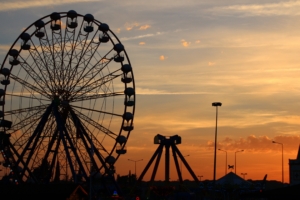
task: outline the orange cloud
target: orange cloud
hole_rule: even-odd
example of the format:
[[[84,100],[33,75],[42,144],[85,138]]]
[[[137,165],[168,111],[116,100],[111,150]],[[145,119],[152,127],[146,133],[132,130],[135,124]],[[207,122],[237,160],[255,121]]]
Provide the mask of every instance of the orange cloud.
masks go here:
[[[208,65],[211,66],[215,65],[215,63],[213,62],[208,62]]]
[[[186,47],[190,46],[191,42],[188,42],[183,39],[182,38],[181,43],[184,47]]]
[[[144,25],[140,26],[139,30],[145,30],[151,27],[150,25]]]
[[[259,136],[251,135],[245,138],[234,139],[227,137],[224,139],[218,142],[217,146],[221,149],[231,151],[235,151],[243,149],[244,151],[251,152],[262,152],[281,151],[281,145],[272,143],[272,141],[275,141],[279,143],[282,143],[284,147],[284,152],[291,152],[297,150],[300,143],[300,136],[298,135],[284,135],[276,136],[272,139],[267,136]],[[214,146],[214,142],[212,141],[208,141],[206,145],[206,147],[211,148],[215,147]]]
[[[130,31],[131,30],[135,27],[139,26],[139,24],[135,22],[136,23],[126,23],[125,26],[126,30]]]
[[[158,58],[163,61],[164,60],[168,58],[163,55],[162,55]]]
[[[139,45],[145,45],[147,43],[143,42],[140,42]]]
[[[197,41],[194,43],[198,44],[202,41],[198,40],[195,40]]]

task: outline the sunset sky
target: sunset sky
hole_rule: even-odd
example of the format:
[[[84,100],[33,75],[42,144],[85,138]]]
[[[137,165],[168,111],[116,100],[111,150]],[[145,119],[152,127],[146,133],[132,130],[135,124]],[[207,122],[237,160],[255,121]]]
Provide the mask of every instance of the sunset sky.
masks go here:
[[[289,170],[288,159],[296,159],[300,140],[300,86],[299,82],[300,70],[300,1],[260,0],[213,0],[209,1],[199,0],[154,0],[150,1],[140,0],[107,0],[1,0],[0,5],[0,64],[11,45],[24,29],[40,18],[54,12],[66,12],[72,9],[83,15],[90,13],[99,21],[107,23],[123,44],[129,56],[133,69],[136,87],[136,108],[134,120],[134,128],[127,143],[127,153],[119,158],[116,164],[117,174],[126,175],[130,170],[134,174],[134,163],[128,160],[144,160],[137,163],[137,174],[139,175],[150,159],[157,147],[152,140],[157,133],[165,136],[180,135],[183,143],[177,146],[186,159],[197,176],[203,176],[201,180],[213,178],[213,163],[216,108],[212,106],[212,102],[219,101],[223,104],[219,109],[218,128],[218,148],[226,150],[228,155],[228,164],[234,165],[235,151],[245,150],[237,154],[237,174],[247,173],[246,179],[260,180],[268,173],[268,180],[281,180],[281,145],[272,143],[272,139],[284,145],[284,180],[289,183]],[[225,175],[225,152],[217,151],[217,179]],[[162,159],[156,179],[160,180],[164,179],[164,163]],[[177,180],[173,162],[171,160],[171,180]],[[183,179],[192,179],[187,170],[183,166]],[[152,171],[149,171],[143,180],[150,180]]]

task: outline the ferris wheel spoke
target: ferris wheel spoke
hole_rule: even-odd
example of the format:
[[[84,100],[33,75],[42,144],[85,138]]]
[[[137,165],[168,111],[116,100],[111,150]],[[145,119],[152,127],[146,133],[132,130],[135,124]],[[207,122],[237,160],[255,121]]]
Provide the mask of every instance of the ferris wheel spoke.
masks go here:
[[[41,88],[44,88],[46,90],[47,88],[50,89],[50,87],[47,82],[46,82],[39,77],[41,77],[40,74],[36,73],[34,69],[31,68],[29,64],[24,61],[25,62],[21,62],[20,64],[22,67],[31,78],[34,82],[35,83]]]
[[[18,98],[36,99],[37,100],[42,104],[42,101],[45,101],[48,102],[52,100],[48,99],[37,98],[34,96],[25,96],[20,94],[20,95],[8,93],[7,93],[4,95]]]
[[[14,115],[17,120],[8,131],[11,134],[16,132],[21,129],[30,125],[31,124],[33,125],[37,123],[37,121],[41,118],[42,114],[42,113],[46,108],[46,107],[50,105],[45,105],[41,106],[38,106],[30,108],[25,109],[21,109],[10,111],[4,112],[8,115]],[[21,114],[25,112],[25,116]]]
[[[90,41],[88,45],[82,54],[79,56],[78,63],[75,69],[76,69],[76,75],[79,74],[79,75],[77,79],[79,80],[77,81],[81,81],[82,77],[84,77],[84,73],[86,74],[90,73],[90,72],[93,68],[93,67],[86,72],[87,66],[91,65],[90,64],[90,63],[94,57],[94,56],[97,51],[99,46],[100,46],[100,42],[98,43],[94,43],[93,41],[95,37],[96,33],[95,34],[91,40]],[[80,66],[84,66],[83,68],[79,68],[79,65]],[[100,62],[101,60],[104,57],[101,57]],[[97,62],[99,62],[98,60]],[[79,69],[79,72],[78,70]]]
[[[42,110],[43,110],[49,106],[49,104],[47,105],[43,105],[30,107],[18,109],[7,111],[5,111],[5,115],[10,115],[19,114],[25,112],[27,113],[32,112],[36,110],[38,110],[38,112]]]
[[[103,145],[98,139],[97,137],[98,135],[96,137],[96,134],[92,134],[94,133],[89,129],[88,128],[85,124],[82,124],[82,125],[85,129],[83,130],[85,130],[87,134],[85,135],[90,136],[91,140],[92,141],[93,141],[94,146],[97,147],[97,150],[101,150],[101,151],[106,153],[108,155],[109,153],[105,147]],[[111,137],[111,134],[110,136],[111,138],[115,140],[116,138]]]
[[[83,85],[86,85],[93,79],[98,75],[99,75],[104,68],[108,66],[108,65],[112,60],[113,59],[108,59],[106,58],[107,56],[113,49],[112,49],[98,61],[97,62],[97,63],[88,70],[85,74],[78,78],[76,82],[71,85],[73,86],[69,89],[72,91],[75,91],[76,87],[77,89],[78,85],[80,85],[79,88],[81,89],[76,90],[77,91],[75,94],[83,88]],[[92,73],[92,71],[96,71],[96,73]],[[86,79],[87,79],[87,81],[83,80]],[[83,69],[82,71],[84,71]]]
[[[21,136],[15,139],[14,144],[17,148],[18,146],[18,150],[25,146],[28,141],[30,136],[31,136],[34,129],[34,125],[38,124],[37,121],[35,121],[33,122],[28,120],[26,124],[24,121],[24,124],[28,126],[26,127],[25,131],[23,126],[17,127],[16,128],[12,130],[11,136],[13,136],[14,137],[18,132],[16,131],[22,130],[19,128],[23,128],[21,135]],[[39,120],[38,118],[37,120]]]
[[[33,41],[31,40],[32,45],[33,43],[33,48],[29,49],[29,52],[35,66],[39,73],[41,77],[40,79],[43,79],[44,82],[46,82],[48,87],[50,91],[53,91],[53,87],[52,83],[54,82],[51,74],[49,71],[49,69],[48,62],[44,60],[43,56],[41,54],[38,50]],[[41,47],[40,48],[41,50]]]
[[[82,122],[74,112],[72,113],[71,111],[71,114],[74,120],[78,125],[79,123],[79,127],[82,128],[82,132],[84,133],[85,137],[87,137],[90,142],[94,141],[93,142],[95,147],[97,147],[97,150],[101,150],[109,154],[109,153],[106,149],[101,143],[98,139],[94,132],[89,129],[86,124],[82,123]],[[116,139],[114,138],[110,135],[111,138]],[[78,113],[78,111],[75,112]],[[72,111],[74,111],[73,109]],[[105,135],[107,135],[106,133]],[[99,148],[100,147],[102,148]]]
[[[49,42],[52,41],[53,44],[53,41],[51,40],[49,38],[48,33],[49,32],[45,31],[45,38],[42,38],[38,41],[40,41],[40,46],[42,50],[42,53],[44,57],[44,61],[48,64],[46,65],[48,70],[47,71],[49,75],[49,78],[51,75],[53,87],[56,89],[58,87],[57,84],[59,80],[57,80],[58,74],[57,75],[56,65],[55,61],[56,62],[52,46],[54,46]]]
[[[72,95],[71,99],[73,100],[73,98],[75,99],[79,99],[84,96],[88,93],[92,91],[97,89],[101,89],[106,93],[109,88],[106,84],[108,83],[110,84],[112,80],[116,79],[116,78],[121,76],[123,74],[113,74],[116,72],[113,72],[99,79],[95,80],[91,82],[89,81],[90,83],[83,86],[73,94]]]
[[[81,107],[73,105],[70,107],[75,108],[77,108],[89,111],[97,112],[100,113],[107,114],[115,116],[121,117],[124,115],[114,113],[101,111],[93,109],[85,108],[86,107]]]
[[[51,53],[52,51],[53,67],[54,67],[53,70],[56,76],[56,77],[55,81],[58,82],[58,88],[61,88],[62,86],[62,79],[61,74],[63,74],[58,72],[62,72],[62,67],[64,66],[61,66],[62,61],[61,52],[62,51],[61,44],[62,40],[61,35],[61,30],[60,28],[58,32],[52,30],[52,47],[51,45],[52,50]]]
[[[11,80],[12,79],[24,86],[30,93],[31,91],[31,94],[33,94],[32,91],[36,92],[36,93],[40,94],[45,97],[48,98],[50,98],[50,95],[48,94],[43,90],[39,88],[38,88],[35,86],[20,78],[12,74],[10,76]]]
[[[69,80],[67,79],[71,78],[69,75],[71,70],[72,62],[76,46],[75,35],[75,29],[73,30],[69,30],[68,27],[66,27],[64,36],[63,49],[64,52],[62,53],[63,61],[62,66],[64,66],[64,69],[60,72],[62,73],[63,85],[67,85],[66,84]]]
[[[90,95],[86,95],[86,96],[84,95],[80,97],[72,99],[72,102],[78,102],[90,100],[97,99],[112,97],[117,96],[124,96],[124,92],[115,92],[111,93],[100,94]]]
[[[18,125],[23,129],[18,129],[21,130],[22,130],[22,136],[17,139],[16,140],[15,145],[22,146],[26,144],[22,143],[23,141],[27,142],[32,136],[36,131],[36,127],[43,121],[42,118],[45,115],[46,111],[44,111],[42,115],[42,112],[41,114],[33,115],[31,118],[35,121],[26,120],[23,119]],[[43,137],[51,135],[51,130],[52,132],[55,127],[54,121],[52,116],[51,114],[48,118],[48,121],[44,123],[44,125],[40,127],[43,128],[44,132],[43,133]]]
[[[67,81],[66,79],[65,85],[68,86],[70,81],[72,82],[73,80],[74,74],[76,71],[75,67],[78,63],[76,50],[79,45],[81,40],[80,37],[81,36],[83,35],[81,31],[83,27],[83,21],[82,21],[80,26],[78,34],[75,40],[75,29],[72,30],[68,28],[68,25],[66,28],[66,35],[69,39],[70,47],[68,48],[70,49],[69,54],[66,54],[69,56],[69,60],[67,61],[67,65],[65,69],[65,77],[69,79]],[[69,32],[70,34],[70,35],[68,34]],[[72,68],[73,66],[73,70]],[[86,36],[85,37],[86,39]]]
[[[76,77],[76,78],[80,77],[77,75],[80,74],[80,71],[84,71],[85,69],[89,64],[89,63],[93,56],[92,55],[94,54],[93,51],[95,52],[100,44],[101,43],[94,43],[90,41],[93,41],[97,33],[96,31],[95,33],[91,40],[88,39],[89,33],[81,36],[83,36],[83,38],[79,37],[77,39],[76,44],[78,44],[80,50],[77,54],[77,51],[75,52],[76,54],[75,55],[77,62],[73,69],[71,73],[71,77]],[[71,82],[69,81],[65,84],[71,86],[74,84],[74,80],[76,79],[71,79]],[[83,68],[80,68],[80,66],[83,66]],[[95,44],[94,46],[92,45]]]
[[[118,135],[115,133],[114,133],[108,129],[104,127],[100,124],[95,121],[89,117],[75,110],[71,110],[72,115],[73,114],[77,113],[76,114],[78,117],[86,122],[99,130],[105,134],[106,134],[112,138],[114,138],[115,139]],[[111,136],[114,135],[115,137]],[[76,111],[75,112],[75,113],[72,112]]]

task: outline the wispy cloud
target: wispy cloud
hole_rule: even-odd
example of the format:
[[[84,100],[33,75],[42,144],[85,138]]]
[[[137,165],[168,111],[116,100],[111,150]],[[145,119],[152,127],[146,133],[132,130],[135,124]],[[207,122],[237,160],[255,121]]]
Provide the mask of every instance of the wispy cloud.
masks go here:
[[[145,88],[141,88],[139,87],[137,88],[136,89],[136,93],[139,94],[148,94],[146,95],[155,94],[163,94],[167,91],[159,90]]]
[[[129,31],[133,29],[134,27],[138,27],[139,25],[140,24],[136,22],[132,23],[128,23],[128,22],[124,25],[126,30]]]
[[[56,5],[61,4],[59,5],[66,4],[76,3],[91,2],[99,2],[99,0],[34,0],[32,1],[18,1],[8,2],[4,2],[0,4],[0,11],[6,11],[23,9],[37,7],[41,7],[45,6]]]
[[[139,42],[139,45],[145,45],[147,43],[143,42]]]
[[[146,30],[150,28],[152,26],[148,25],[143,25],[139,27],[139,30]]]
[[[126,37],[120,39],[123,41],[138,39],[149,37],[152,37],[157,36],[165,33],[161,32],[157,32],[155,33],[148,34],[142,35],[140,35],[132,37]]]
[[[241,5],[235,5],[220,7],[216,7],[212,9],[210,9],[210,11],[214,11],[215,13],[219,13],[230,14],[239,13],[246,16],[268,16],[289,15],[299,15],[300,13],[300,1],[289,1],[285,2],[272,3],[264,4],[251,4],[245,5],[247,4]]]

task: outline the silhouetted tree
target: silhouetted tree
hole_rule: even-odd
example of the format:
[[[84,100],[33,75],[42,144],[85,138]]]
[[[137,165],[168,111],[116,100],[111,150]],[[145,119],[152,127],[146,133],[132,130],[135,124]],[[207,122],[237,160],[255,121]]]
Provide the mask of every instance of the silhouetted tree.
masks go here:
[[[49,182],[49,181],[51,177],[50,162],[49,162],[45,159],[43,159],[43,160],[40,166],[39,166],[33,170],[33,175],[35,176],[37,180],[43,183],[48,182]]]

